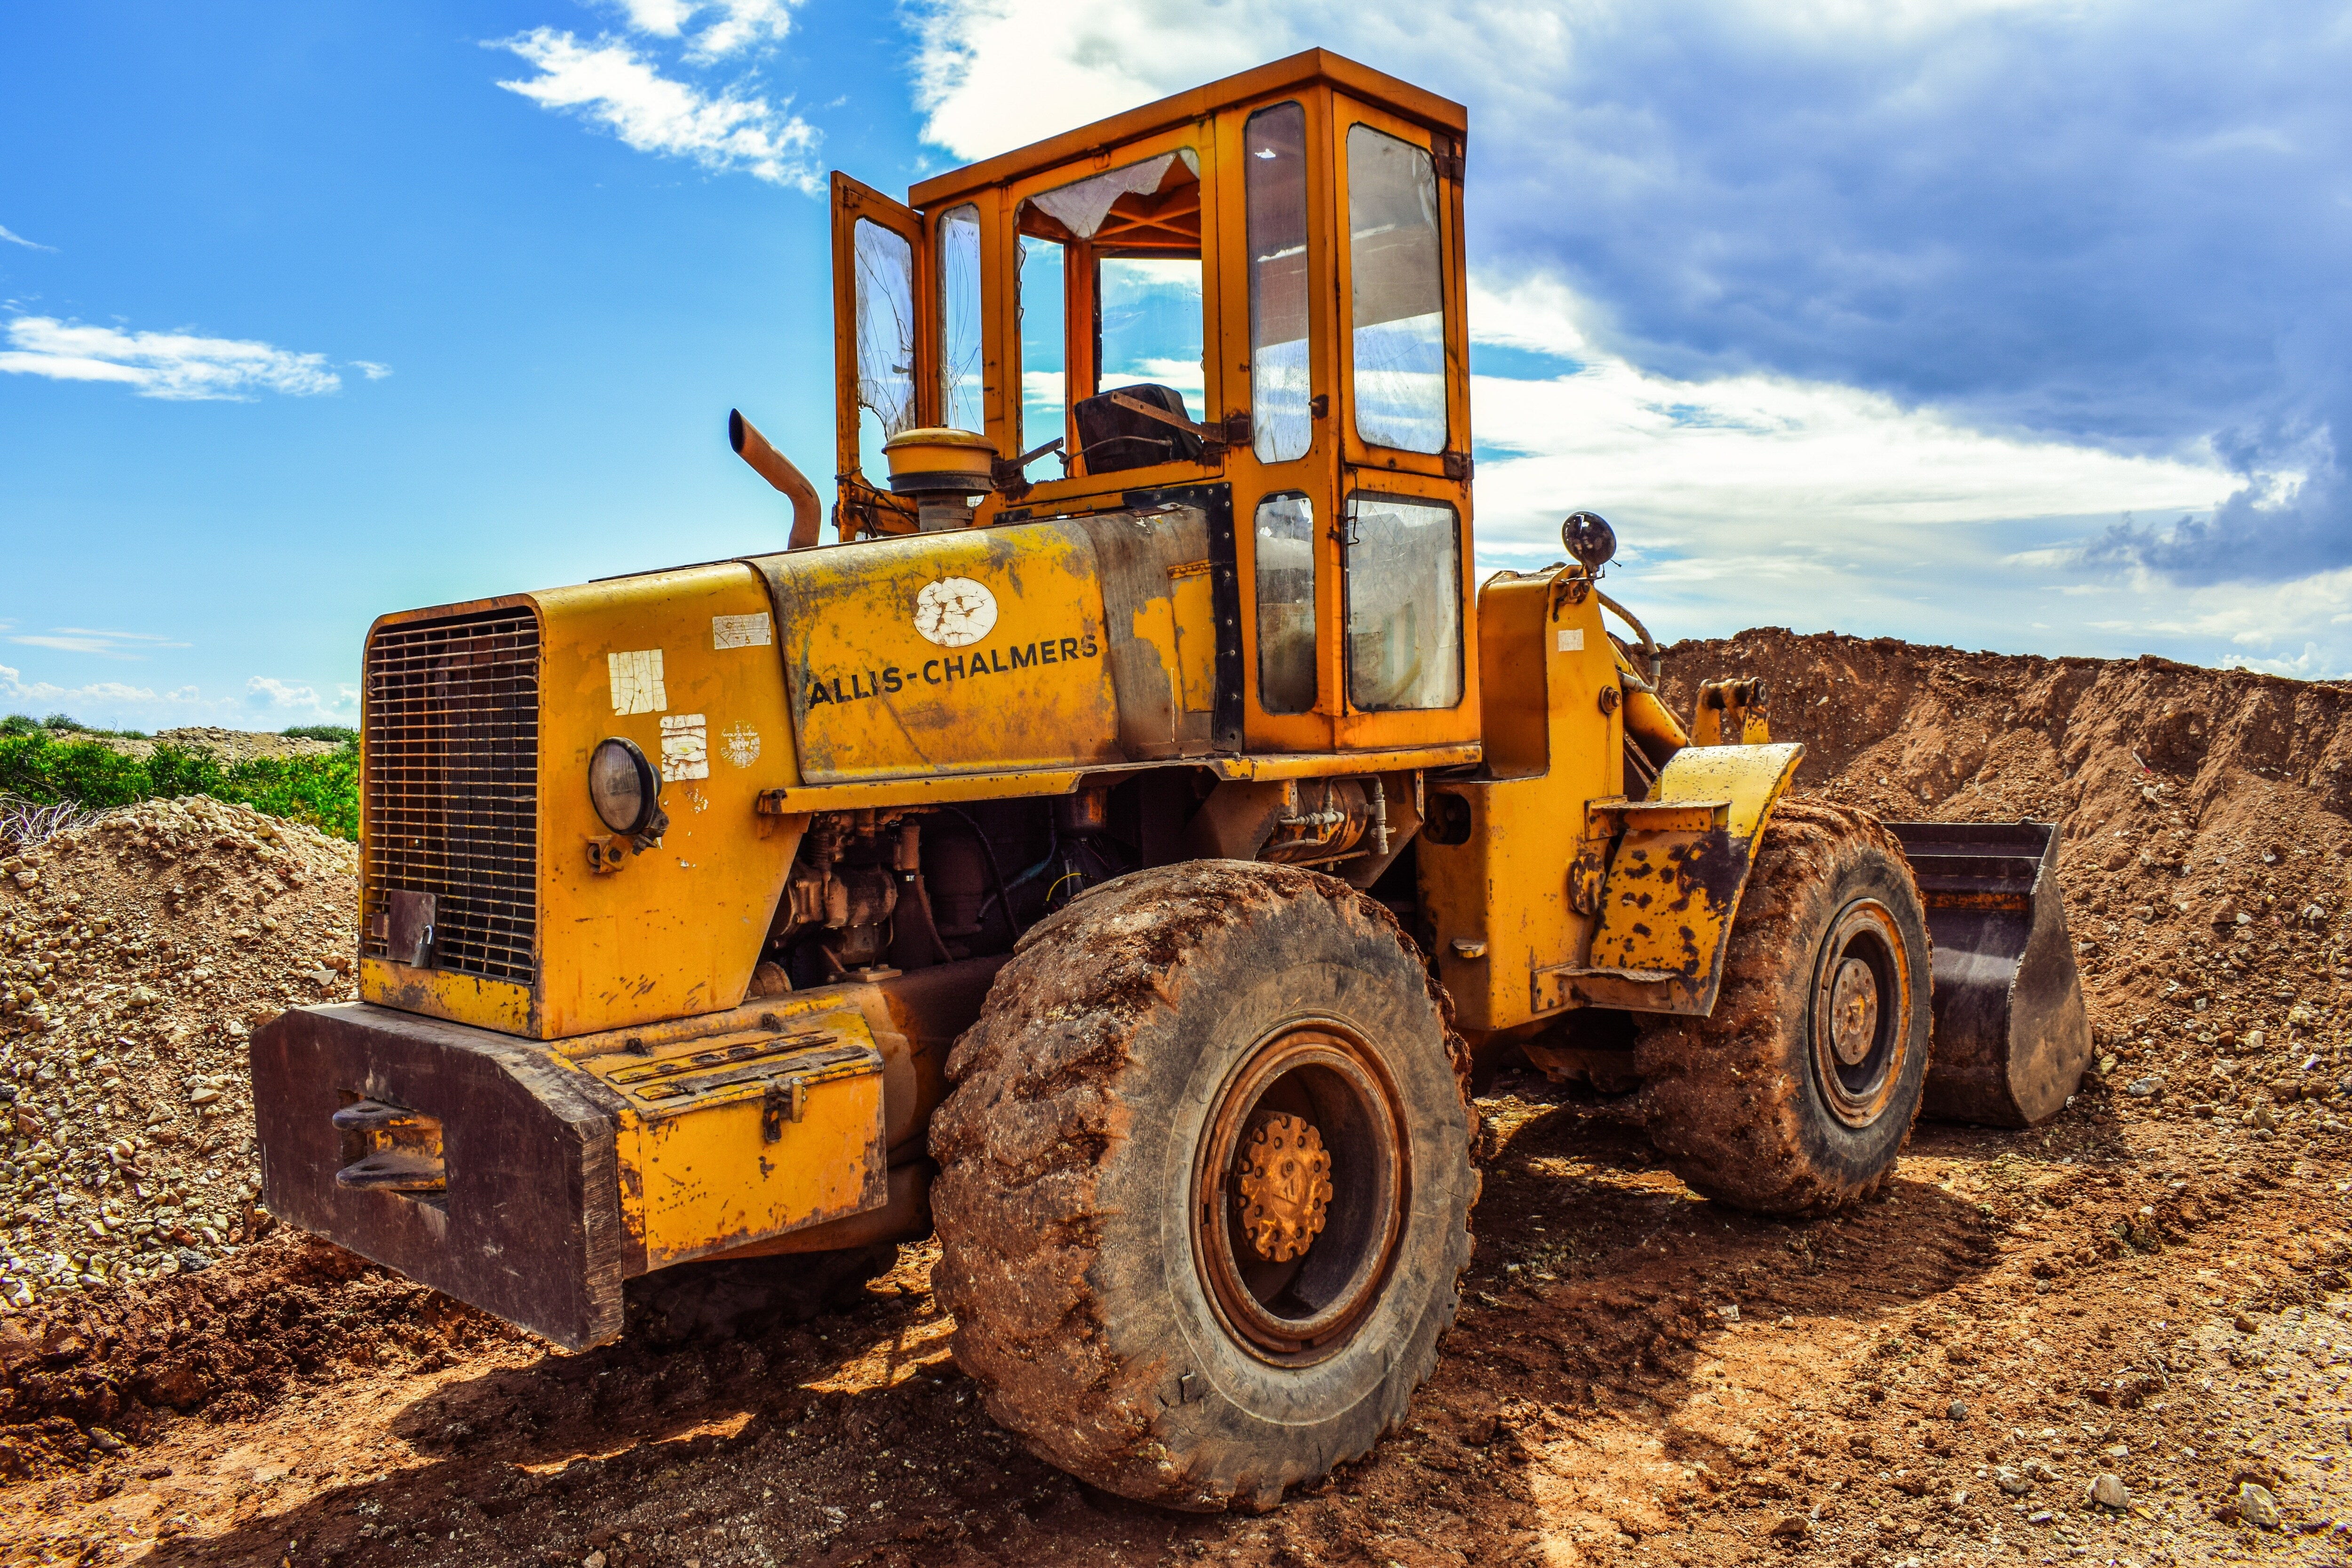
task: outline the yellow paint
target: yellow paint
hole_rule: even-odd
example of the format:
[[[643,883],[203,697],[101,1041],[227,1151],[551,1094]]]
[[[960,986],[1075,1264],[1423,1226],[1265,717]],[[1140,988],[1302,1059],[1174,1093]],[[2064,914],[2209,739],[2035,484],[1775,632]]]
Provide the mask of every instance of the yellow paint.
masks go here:
[[[537,978],[528,986],[436,969],[413,970],[371,959],[361,966],[362,999],[504,1032],[548,1039],[730,1006],[742,997],[798,841],[798,832],[747,833],[761,791],[798,784],[770,602],[758,574],[742,564],[720,563],[521,595],[540,617],[541,648],[535,829]],[[607,735],[630,739],[659,767],[668,749],[677,776],[661,786],[669,825],[659,847],[630,853],[618,871],[596,875],[585,853],[590,839],[610,836],[590,804],[585,778],[590,752]],[[632,679],[617,713],[614,656],[660,651],[658,690]],[[386,618],[399,624],[449,614],[445,608]],[[649,673],[652,661],[623,659],[625,669]]]
[[[1203,561],[1171,569],[1173,626],[1181,704],[1190,712],[1210,712],[1214,705],[1216,645],[1210,563]]]
[[[1478,597],[1483,727],[1490,736],[1488,778],[1429,781],[1432,816],[1439,795],[1458,795],[1469,804],[1473,824],[1467,843],[1443,846],[1423,836],[1418,849],[1421,899],[1434,931],[1439,976],[1455,1001],[1459,1026],[1484,1033],[1510,1029],[1534,1019],[1533,973],[1580,960],[1592,921],[1570,908],[1569,871],[1582,837],[1585,802],[1621,792],[1621,710],[1601,710],[1600,693],[1617,683],[1597,599],[1570,603],[1559,574],[1489,580]],[[1475,956],[1456,949],[1456,942],[1484,949]]]
[[[1100,594],[1091,546],[1077,524],[1058,521],[871,542],[852,550],[802,552],[761,558],[784,622],[783,653],[803,776],[811,784],[1121,761]]]
[[[1710,1012],[1719,963],[1763,826],[1804,753],[1801,743],[1747,746],[1691,746],[1676,753],[1663,769],[1650,796],[1654,803],[1707,807],[1704,824],[1687,812],[1652,816],[1655,825],[1644,824],[1639,807],[1626,810],[1627,827],[1617,846],[1602,891],[1602,916],[1591,943],[1591,967],[1675,975],[1686,1001],[1703,994]]]

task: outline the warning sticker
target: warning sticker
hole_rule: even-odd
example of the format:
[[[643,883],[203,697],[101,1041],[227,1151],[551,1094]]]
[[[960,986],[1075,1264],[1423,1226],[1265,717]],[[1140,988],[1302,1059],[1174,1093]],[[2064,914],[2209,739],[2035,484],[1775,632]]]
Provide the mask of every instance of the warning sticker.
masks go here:
[[[712,617],[712,643],[715,650],[770,646],[772,642],[772,624],[769,613],[761,612],[752,615],[716,616]]]
[[[698,713],[662,717],[660,774],[666,783],[707,779],[709,775],[705,715]]]
[[[761,747],[761,738],[757,731],[746,723],[738,723],[722,733],[723,752],[728,760],[738,768],[748,767],[759,758]]]
[[[1581,628],[1570,629],[1564,628],[1558,631],[1558,652],[1582,651],[1584,647],[1584,633]]]
[[[608,669],[613,712],[617,715],[664,711],[667,707],[662,649],[608,653]]]

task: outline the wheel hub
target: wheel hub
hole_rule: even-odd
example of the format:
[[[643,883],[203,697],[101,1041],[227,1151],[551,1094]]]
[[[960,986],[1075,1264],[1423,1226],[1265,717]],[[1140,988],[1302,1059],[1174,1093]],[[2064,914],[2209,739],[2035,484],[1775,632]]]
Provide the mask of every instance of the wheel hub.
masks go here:
[[[1213,1099],[1195,1152],[1191,1223],[1193,1255],[1221,1324],[1248,1353],[1278,1365],[1306,1366],[1339,1352],[1380,1300],[1402,1236],[1411,1192],[1402,1106],[1376,1051],[1338,1020],[1316,1018],[1287,1025],[1249,1048]]]
[[[1831,995],[1831,1026],[1833,1049],[1839,1060],[1849,1068],[1861,1064],[1875,1041],[1878,1007],[1877,983],[1870,966],[1858,957],[1846,957],[1837,965]]]
[[[1909,972],[1906,946],[1893,911],[1876,899],[1864,898],[1848,904],[1833,920],[1819,951],[1809,1021],[1813,1073],[1829,1111],[1847,1126],[1858,1129],[1871,1125],[1886,1110],[1906,1071],[1914,980]]]
[[[1328,1178],[1331,1162],[1317,1128],[1297,1116],[1283,1113],[1263,1119],[1244,1150],[1235,1173],[1244,1232],[1257,1256],[1274,1261],[1286,1261],[1303,1254],[1324,1227],[1333,1190]]]

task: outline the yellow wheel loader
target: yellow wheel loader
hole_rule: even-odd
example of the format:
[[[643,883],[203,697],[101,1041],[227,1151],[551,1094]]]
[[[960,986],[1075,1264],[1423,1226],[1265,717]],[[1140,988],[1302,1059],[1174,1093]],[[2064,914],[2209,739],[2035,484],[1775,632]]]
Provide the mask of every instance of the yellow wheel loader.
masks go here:
[[[1773,1213],[1834,1209],[1884,1184],[1926,1096],[1948,1115],[2022,1126],[2063,1105],[2089,1045],[2044,825],[1896,825],[1786,795],[1803,748],[1771,741],[1757,682],[1706,682],[1686,723],[1660,700],[1656,645],[1599,587],[1614,536],[1589,512],[1568,519],[1564,564],[1473,582],[1472,454],[1462,216],[1466,116],[1456,103],[1314,50],[923,182],[901,203],[836,174],[832,185],[837,415],[833,542],[814,485],[737,415],[730,443],[793,502],[786,550],[383,616],[365,643],[362,1003],[286,1013],[251,1047],[269,1212],[572,1349],[620,1334],[626,1280],[688,1264],[759,1258],[821,1282],[936,1229],[956,1354],[998,1422],[1087,1481],[1171,1507],[1261,1506],[1375,1444],[1432,1371],[1471,1249],[1476,1077],[1507,1058],[1631,1094],[1671,1167],[1710,1197]]]

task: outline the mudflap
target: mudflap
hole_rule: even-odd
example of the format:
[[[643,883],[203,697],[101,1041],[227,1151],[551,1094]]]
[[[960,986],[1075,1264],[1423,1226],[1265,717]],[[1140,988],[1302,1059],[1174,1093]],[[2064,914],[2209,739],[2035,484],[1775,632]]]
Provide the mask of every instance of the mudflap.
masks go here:
[[[1933,951],[1933,1049],[1921,1113],[1930,1119],[2016,1128],[2036,1125],[2062,1110],[2091,1060],[2092,1037],[2056,876],[2058,829],[2055,824],[2023,821],[2013,823],[1888,823],[1910,861],[1927,908]]]
[[[289,1010],[255,1035],[251,1047],[254,1097],[263,1169],[263,1205],[276,1217],[575,1350],[617,1338],[622,1329],[625,1244],[614,1132],[621,1098],[589,1077],[553,1063],[544,1048],[477,1029],[361,1003]],[[443,1184],[370,1185],[337,1177],[369,1156],[364,1134],[338,1124],[337,1111],[389,1102],[433,1130],[432,1152],[446,1152]]]

